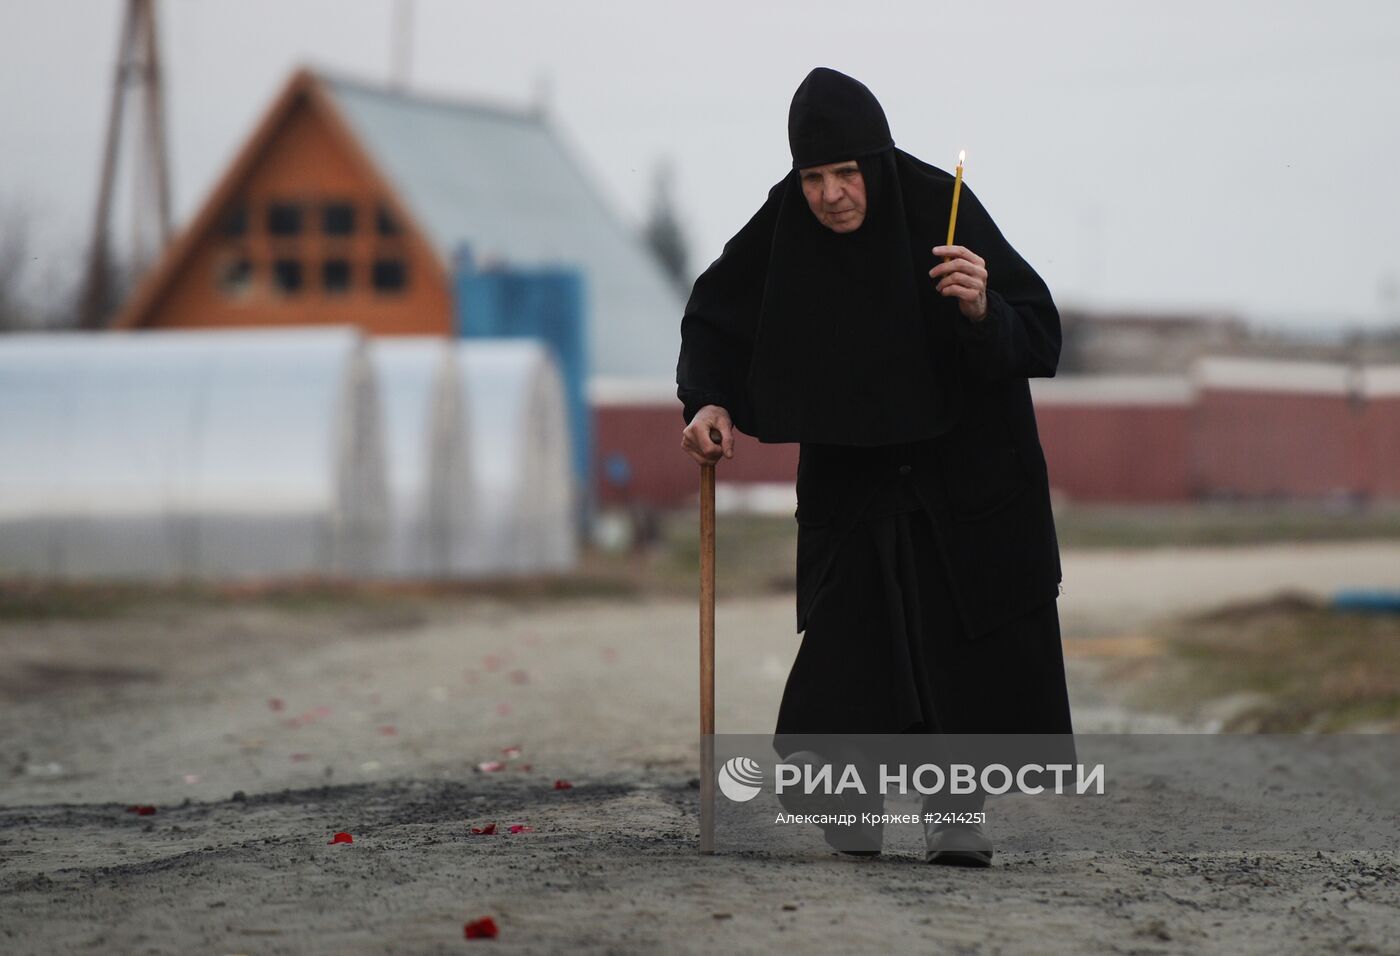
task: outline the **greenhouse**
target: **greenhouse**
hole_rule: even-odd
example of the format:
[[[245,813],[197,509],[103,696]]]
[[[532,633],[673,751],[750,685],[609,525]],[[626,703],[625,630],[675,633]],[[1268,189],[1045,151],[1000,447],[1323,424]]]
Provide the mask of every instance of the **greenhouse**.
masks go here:
[[[529,339],[472,340],[458,343],[468,453],[475,484],[477,525],[474,533],[454,555],[453,570],[462,575],[564,570],[573,566],[577,557],[577,523],[564,390],[558,368],[541,342]]]
[[[373,339],[369,348],[381,402],[389,512],[383,573],[392,577],[441,577],[450,575],[454,541],[470,539],[472,531],[472,478],[468,458],[455,342],[435,335]]]
[[[351,329],[11,335],[0,341],[0,522],[0,569],[48,577],[211,578],[273,575],[370,573],[380,558],[386,502],[372,377],[361,336]]]
[[[566,413],[560,375],[546,348],[534,339],[457,341],[432,337],[366,339],[352,327],[9,335],[0,344],[0,572],[46,578],[215,579],[308,575],[409,578],[472,577],[567,570],[576,561],[577,535]]]

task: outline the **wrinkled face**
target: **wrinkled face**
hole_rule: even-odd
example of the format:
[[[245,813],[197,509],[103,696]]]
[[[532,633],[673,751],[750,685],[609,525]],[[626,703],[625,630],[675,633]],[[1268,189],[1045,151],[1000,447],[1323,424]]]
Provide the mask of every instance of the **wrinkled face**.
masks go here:
[[[853,160],[800,169],[799,173],[804,195],[813,213],[822,225],[838,233],[849,233],[859,228],[865,218],[867,203],[864,181],[857,162]]]

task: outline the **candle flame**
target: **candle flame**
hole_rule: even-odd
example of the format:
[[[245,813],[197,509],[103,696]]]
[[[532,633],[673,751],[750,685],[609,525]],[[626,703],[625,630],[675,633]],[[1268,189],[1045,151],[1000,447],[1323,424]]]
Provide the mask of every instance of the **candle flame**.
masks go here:
[[[959,151],[958,164],[959,166],[963,165],[966,157],[965,149]]]

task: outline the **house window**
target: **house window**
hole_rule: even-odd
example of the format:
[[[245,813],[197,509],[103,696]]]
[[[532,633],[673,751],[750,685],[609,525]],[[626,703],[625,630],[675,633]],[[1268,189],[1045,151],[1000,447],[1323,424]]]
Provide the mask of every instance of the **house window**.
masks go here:
[[[355,229],[355,207],[349,202],[329,202],[322,207],[322,230],[324,234],[332,236],[348,236],[353,234]]]
[[[245,294],[251,289],[253,274],[253,268],[250,259],[246,256],[238,256],[225,260],[221,265],[218,277],[219,290],[228,296],[240,296]]]
[[[351,286],[351,270],[350,263],[344,259],[329,259],[322,262],[321,275],[322,290],[328,293],[343,293],[348,292]]]
[[[406,265],[402,259],[380,258],[373,262],[372,282],[375,290],[381,292],[400,292],[407,286]]]
[[[376,222],[378,234],[382,236],[396,236],[400,234],[401,228],[397,219],[386,205],[381,203],[377,208]]]
[[[273,262],[273,274],[275,286],[278,291],[285,293],[295,293],[301,290],[303,283],[303,268],[300,260],[292,259],[278,259]]]
[[[248,209],[246,203],[239,202],[232,205],[225,211],[220,224],[220,231],[225,238],[237,238],[245,236],[248,230]]]
[[[303,226],[302,208],[298,203],[270,203],[267,212],[267,229],[270,235],[277,237],[297,236],[301,234]]]

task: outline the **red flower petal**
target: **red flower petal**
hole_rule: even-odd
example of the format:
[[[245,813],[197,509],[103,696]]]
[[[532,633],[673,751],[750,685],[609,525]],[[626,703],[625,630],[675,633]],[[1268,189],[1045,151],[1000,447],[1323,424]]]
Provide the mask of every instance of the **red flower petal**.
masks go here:
[[[502,717],[507,716],[511,713],[511,705],[507,702],[498,702],[495,709],[497,715]]]
[[[279,698],[270,698],[268,701],[269,708],[274,711],[281,711],[284,709],[285,705],[284,701]]]
[[[497,829],[497,825],[494,822],[481,827],[471,827],[471,833],[478,835],[492,835],[496,833]]]
[[[294,762],[304,762],[310,760],[311,756],[309,753],[294,753],[290,755],[290,759]]]
[[[505,660],[500,656],[493,654],[488,654],[483,659],[483,668],[490,672],[498,671]]]
[[[509,833],[514,834],[525,832],[533,832],[533,828],[527,825],[519,824],[514,824],[509,826]]]
[[[332,840],[328,842],[328,845],[339,844],[349,844],[353,843],[353,838],[351,834],[347,832],[341,831],[335,833]]]
[[[618,653],[616,649],[612,647],[605,647],[601,649],[602,659],[607,663],[615,663],[618,659]]]
[[[517,769],[523,772],[529,772],[532,768],[532,764],[528,763],[517,765]]]
[[[397,735],[397,728],[393,725],[384,725],[379,728],[378,732],[382,735],[387,736],[393,736]]]
[[[134,813],[138,815],[154,815],[157,811],[157,807],[150,805],[131,805],[126,808],[126,812],[130,813]]]
[[[528,672],[522,669],[516,669],[509,672],[509,678],[513,684],[522,685],[528,683]]]
[[[561,790],[570,789],[574,786],[571,782],[561,779],[556,779],[552,787],[556,790]]]
[[[496,923],[491,917],[487,916],[468,922],[464,926],[464,936],[468,939],[488,938],[492,939],[497,937],[499,931]]]

